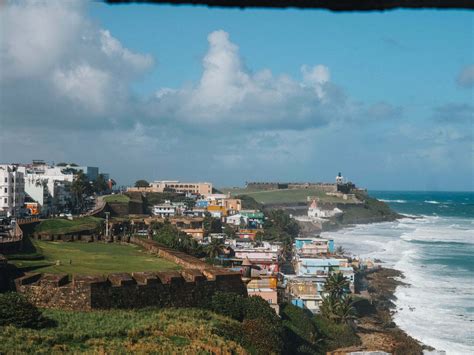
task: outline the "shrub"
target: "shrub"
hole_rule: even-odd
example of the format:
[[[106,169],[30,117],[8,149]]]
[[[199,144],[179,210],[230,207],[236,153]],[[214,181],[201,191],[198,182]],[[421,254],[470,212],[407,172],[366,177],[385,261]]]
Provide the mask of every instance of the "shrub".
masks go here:
[[[325,345],[326,351],[330,351],[339,348],[347,347],[360,344],[360,339],[355,333],[351,326],[344,324],[339,324],[320,315],[317,315],[313,318],[316,325],[325,341]]]
[[[244,308],[246,299],[239,295],[238,294],[230,293],[217,292],[212,296],[211,303],[210,307],[212,311],[234,319],[242,322],[244,315]]]
[[[289,354],[319,354],[323,352],[320,347],[322,344],[322,338],[317,327],[316,326],[313,321],[313,315],[308,311],[297,307],[291,304],[282,305],[280,314],[282,318],[285,336],[286,352]]]
[[[35,306],[28,302],[24,296],[14,292],[9,292],[7,293],[0,294],[0,326],[12,325],[21,328],[39,328],[46,325],[46,321],[39,310]]]

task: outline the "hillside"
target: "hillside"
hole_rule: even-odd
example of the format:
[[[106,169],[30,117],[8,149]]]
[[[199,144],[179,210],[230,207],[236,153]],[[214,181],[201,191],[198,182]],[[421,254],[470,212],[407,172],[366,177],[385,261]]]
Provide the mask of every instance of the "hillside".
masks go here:
[[[29,354],[44,353],[105,353],[109,354],[122,353],[194,353],[220,353],[224,348],[228,353],[239,354],[247,354],[246,350],[231,338],[238,338],[237,330],[241,328],[238,322],[205,310],[191,309],[145,309],[141,310],[120,310],[85,312],[76,312],[45,310],[43,314],[55,325],[48,328],[38,329],[30,329],[18,328],[12,326],[0,327],[0,352]]]
[[[308,202],[308,198],[317,198],[322,203],[338,203],[345,204],[349,202],[336,196],[329,196],[323,191],[317,188],[311,187],[306,188],[288,189],[262,190],[247,189],[233,188],[222,188],[223,193],[229,193],[233,196],[239,196],[241,195],[250,196],[258,202],[267,206],[276,205],[290,205],[305,204]]]

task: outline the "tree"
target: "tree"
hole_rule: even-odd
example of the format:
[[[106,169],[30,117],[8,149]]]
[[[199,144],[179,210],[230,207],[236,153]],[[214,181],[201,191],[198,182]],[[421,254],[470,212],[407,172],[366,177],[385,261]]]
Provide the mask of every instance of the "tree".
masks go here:
[[[84,203],[84,196],[90,195],[93,190],[91,185],[86,176],[82,171],[78,171],[74,178],[72,185],[71,184],[71,189],[75,198],[76,204],[81,210]]]
[[[344,248],[342,246],[338,246],[335,251],[336,254],[338,255],[342,255],[346,252]]]
[[[137,180],[135,183],[135,187],[139,188],[144,187],[149,187],[149,182],[145,180],[141,179],[143,180]]]
[[[203,222],[204,234],[206,237],[211,233],[221,233],[222,231],[222,224],[221,220],[217,218],[213,218],[210,214],[210,213],[206,212]]]
[[[106,180],[103,174],[99,174],[96,179],[93,183],[93,186],[94,192],[99,193],[99,194],[104,192],[108,191],[109,188]]]
[[[337,302],[336,311],[336,318],[339,323],[343,323],[347,324],[353,321],[356,317],[356,311],[354,307],[354,302],[351,296],[345,295]]]
[[[341,272],[337,272],[332,274],[327,280],[324,287],[325,291],[329,293],[334,299],[339,299],[348,291],[350,284],[347,278],[343,276]]]
[[[218,256],[222,254],[222,250],[224,246],[218,239],[214,239],[208,245],[205,250],[209,257],[210,258],[214,259],[218,257]]]
[[[223,233],[226,234],[227,238],[231,239],[235,239],[236,237],[236,232],[234,228],[230,225],[229,224],[225,224],[224,228]]]

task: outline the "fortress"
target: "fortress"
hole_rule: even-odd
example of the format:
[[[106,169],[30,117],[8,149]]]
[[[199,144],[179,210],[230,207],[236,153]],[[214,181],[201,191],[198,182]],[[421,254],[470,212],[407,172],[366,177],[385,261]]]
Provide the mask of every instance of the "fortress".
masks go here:
[[[242,282],[240,273],[231,271],[227,269],[214,267],[188,254],[165,247],[154,241],[140,238],[132,237],[129,241],[142,247],[151,253],[180,265],[183,269],[179,271],[116,273],[110,274],[106,277],[93,275],[75,275],[71,277],[66,274],[45,274],[36,272],[26,273],[14,280],[13,285],[16,291],[26,296],[29,301],[35,305],[44,308],[83,311],[98,309],[158,307],[197,307],[205,305],[216,292],[231,292],[247,296],[246,285]],[[5,290],[11,282],[7,279],[6,266],[6,259],[0,255],[0,288]],[[49,239],[81,242],[82,238],[61,238]],[[86,241],[96,241],[94,238]]]

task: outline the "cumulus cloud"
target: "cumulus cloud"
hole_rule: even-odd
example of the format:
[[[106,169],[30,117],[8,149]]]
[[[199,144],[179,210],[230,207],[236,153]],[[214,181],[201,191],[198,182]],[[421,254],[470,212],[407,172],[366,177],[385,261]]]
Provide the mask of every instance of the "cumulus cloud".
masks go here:
[[[1,18],[3,35],[0,44],[0,61],[2,69],[0,80],[0,94],[2,122],[14,125],[38,125],[49,123],[66,127],[101,127],[106,119],[111,124],[119,123],[133,108],[129,87],[132,81],[138,78],[153,66],[153,59],[150,55],[135,53],[123,46],[110,32],[99,27],[87,19],[85,3],[78,1],[62,1],[22,1],[9,3],[2,11]]]
[[[474,87],[474,63],[463,68],[458,75],[456,79],[457,84],[461,87],[466,88],[470,88]]]
[[[228,33],[219,29],[209,34],[208,38],[209,48],[202,61],[203,71],[200,80],[196,85],[175,89],[161,89],[157,91],[150,107],[150,113],[153,117],[163,120],[170,119],[192,125],[205,125],[219,123],[239,127],[251,125],[256,128],[263,127],[267,129],[303,129],[309,127],[316,127],[328,124],[330,120],[339,118],[348,105],[340,88],[330,82],[330,71],[325,65],[310,66],[306,65],[301,66],[302,80],[297,80],[287,75],[276,76],[268,69],[252,72],[246,68],[241,59],[238,46],[232,42]]]

